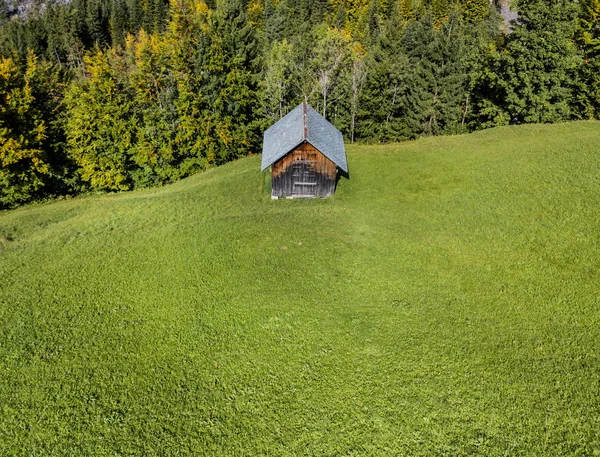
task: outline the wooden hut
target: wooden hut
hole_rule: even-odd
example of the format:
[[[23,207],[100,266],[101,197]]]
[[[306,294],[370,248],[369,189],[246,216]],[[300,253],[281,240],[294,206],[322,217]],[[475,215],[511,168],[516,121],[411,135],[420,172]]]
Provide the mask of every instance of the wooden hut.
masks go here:
[[[265,132],[264,137],[261,170],[271,167],[272,181],[272,198],[301,198],[324,197],[334,194],[338,171],[348,172],[342,133],[306,103],[302,103]]]

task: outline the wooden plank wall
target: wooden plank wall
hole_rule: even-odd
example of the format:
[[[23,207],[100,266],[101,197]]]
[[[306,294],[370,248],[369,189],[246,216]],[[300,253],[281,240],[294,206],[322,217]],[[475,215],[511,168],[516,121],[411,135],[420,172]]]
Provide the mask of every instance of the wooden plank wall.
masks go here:
[[[337,171],[335,164],[306,141],[294,150],[272,165],[272,197],[292,197],[296,198],[309,197],[326,197],[333,194],[335,190]]]

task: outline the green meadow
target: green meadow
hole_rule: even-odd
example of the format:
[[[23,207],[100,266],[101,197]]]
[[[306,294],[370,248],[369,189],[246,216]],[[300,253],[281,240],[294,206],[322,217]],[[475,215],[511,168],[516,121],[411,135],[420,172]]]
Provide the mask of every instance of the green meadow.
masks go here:
[[[118,194],[81,197],[0,213],[0,456],[151,456],[155,455],[276,456],[583,456],[600,455],[600,121],[553,125],[505,127],[462,136],[428,138],[396,145],[347,145],[351,179],[341,179],[334,197],[323,200],[270,200],[269,173],[260,173],[260,156],[249,157],[162,188]]]

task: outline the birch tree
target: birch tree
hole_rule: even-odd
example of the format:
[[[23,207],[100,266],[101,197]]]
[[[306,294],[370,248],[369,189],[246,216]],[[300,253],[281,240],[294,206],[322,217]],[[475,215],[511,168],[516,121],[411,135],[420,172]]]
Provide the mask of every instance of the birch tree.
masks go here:
[[[286,114],[289,109],[292,86],[293,64],[293,46],[284,39],[273,44],[267,58],[262,85],[262,101],[264,114],[273,121],[279,120]]]

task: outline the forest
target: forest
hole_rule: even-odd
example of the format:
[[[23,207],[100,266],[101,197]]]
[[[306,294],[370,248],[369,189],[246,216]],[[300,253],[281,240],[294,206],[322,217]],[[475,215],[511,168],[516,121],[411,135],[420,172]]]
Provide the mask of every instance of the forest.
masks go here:
[[[510,7],[519,14],[509,23],[500,13],[500,4],[489,0],[211,0],[0,0],[0,210],[34,201],[96,191],[119,191],[167,184],[207,168],[260,152],[263,130],[305,100],[343,132],[348,142],[392,142],[434,135],[458,134],[507,124],[548,123],[600,117],[600,0],[514,0]]]

